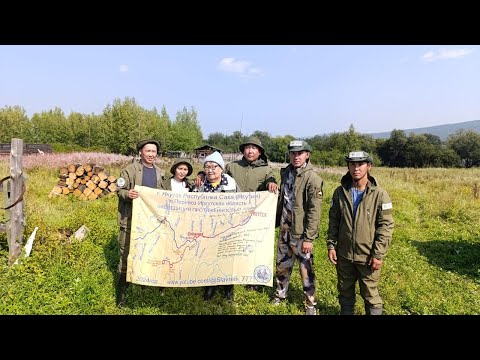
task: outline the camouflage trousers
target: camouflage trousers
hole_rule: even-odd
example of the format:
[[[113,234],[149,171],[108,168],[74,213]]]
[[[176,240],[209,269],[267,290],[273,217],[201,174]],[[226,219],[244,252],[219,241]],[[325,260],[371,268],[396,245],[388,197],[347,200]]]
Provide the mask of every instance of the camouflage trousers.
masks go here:
[[[118,272],[121,274],[126,274],[127,270],[127,260],[129,252],[130,246],[130,236],[131,234],[130,229],[126,229],[121,227],[120,230],[118,239],[119,245],[119,255]]]
[[[313,258],[313,253],[306,254],[302,253],[302,248],[303,240],[297,239],[292,239],[288,230],[280,230],[280,234],[278,242],[276,266],[276,287],[275,296],[280,299],[286,299],[291,275],[294,265],[295,259],[298,259],[300,272],[305,300],[305,304],[308,306],[312,306],[316,305],[315,296],[315,278]]]
[[[340,305],[345,306],[354,306],[356,297],[355,290],[356,281],[359,282],[360,295],[364,301],[365,305],[374,308],[383,307],[383,302],[379,294],[378,285],[381,269],[375,270],[372,271],[371,267],[366,264],[353,263],[347,260],[338,257],[336,266],[337,276],[337,288],[340,296],[338,296]]]

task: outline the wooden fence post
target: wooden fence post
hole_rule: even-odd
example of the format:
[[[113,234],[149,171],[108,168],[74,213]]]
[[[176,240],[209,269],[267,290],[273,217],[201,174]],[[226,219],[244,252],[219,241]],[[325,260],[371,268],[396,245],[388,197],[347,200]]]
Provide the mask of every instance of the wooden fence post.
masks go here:
[[[7,238],[9,245],[9,257],[8,264],[9,266],[13,265],[21,253],[23,242],[23,233],[25,225],[24,209],[24,201],[22,200],[8,210],[10,212],[9,216],[10,220],[7,223]],[[10,196],[10,203],[14,202],[21,197],[24,192],[24,182],[22,162],[23,158],[23,140],[21,139],[13,138],[11,145],[10,168],[11,179]]]
[[[4,182],[0,184],[0,192],[2,192],[3,190],[3,194],[0,193],[1,198],[3,199],[0,199],[0,204],[8,204],[9,199],[8,194],[9,190],[8,187],[8,183]],[[0,223],[0,232],[7,232],[7,221],[9,220],[9,214],[8,210],[5,210],[5,215],[4,217],[5,223]],[[8,232],[7,234],[7,240],[9,244],[9,237]]]

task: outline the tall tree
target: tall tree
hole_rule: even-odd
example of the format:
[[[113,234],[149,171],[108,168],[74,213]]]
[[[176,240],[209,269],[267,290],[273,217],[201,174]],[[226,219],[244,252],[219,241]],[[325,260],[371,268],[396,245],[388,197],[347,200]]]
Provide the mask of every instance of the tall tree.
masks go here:
[[[224,151],[227,147],[227,140],[226,136],[222,133],[218,132],[213,132],[215,133],[210,133],[206,141],[206,143],[217,148],[219,148],[223,150]]]
[[[12,138],[20,138],[24,140],[24,142],[30,142],[31,127],[31,123],[25,111],[26,110],[19,106],[6,106],[0,110],[0,143],[10,143]]]
[[[171,127],[171,142],[170,147],[166,150],[171,150],[191,152],[202,144],[203,135],[197,118],[198,115],[196,111],[193,107],[189,110],[185,107],[177,113],[176,118]]]
[[[349,127],[348,131],[345,133],[346,143],[348,147],[347,151],[356,150],[360,150],[361,148],[361,134],[356,131],[352,123]]]
[[[448,146],[454,150],[460,157],[462,162],[465,167],[480,166],[480,133],[473,130],[459,130],[454,134],[449,136],[447,140]]]
[[[224,152],[239,152],[239,147],[246,139],[246,138],[239,130],[233,132],[233,134],[227,137],[227,145],[228,145],[226,149],[224,149]]]
[[[273,153],[273,145],[274,143],[271,136],[268,132],[258,131],[252,132],[252,136],[256,136],[261,142],[266,154],[269,159],[272,157]]]
[[[58,106],[54,110],[42,111],[40,114],[36,113],[32,116],[32,141],[40,143],[70,143],[72,139],[71,129],[68,125],[67,120],[62,110]]]
[[[287,135],[285,136],[277,136],[273,138],[271,147],[270,151],[269,160],[273,162],[286,163],[289,161],[288,154],[288,145],[291,141],[295,139],[295,137],[291,135]]]
[[[103,124],[103,141],[107,148],[112,152],[127,155],[136,154],[136,143],[143,138],[146,131],[146,124],[144,119],[145,110],[135,103],[135,98],[126,97],[123,101],[118,98],[114,100],[113,105],[107,105],[103,112],[104,121]]]
[[[400,130],[394,129],[391,133],[390,138],[384,142],[382,146],[376,150],[377,151],[384,164],[391,167],[406,167],[405,149],[406,151],[407,137],[404,130]]]

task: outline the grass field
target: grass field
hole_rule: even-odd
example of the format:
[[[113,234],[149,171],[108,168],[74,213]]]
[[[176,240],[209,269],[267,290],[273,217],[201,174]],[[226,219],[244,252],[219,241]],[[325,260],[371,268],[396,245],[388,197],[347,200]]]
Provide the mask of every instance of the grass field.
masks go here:
[[[161,293],[154,287],[130,286],[127,293],[127,306],[119,310],[115,305],[115,284],[118,256],[116,211],[118,198],[114,195],[91,201],[82,201],[72,196],[48,198],[48,194],[58,180],[58,168],[74,161],[66,155],[24,156],[24,173],[27,179],[25,240],[38,227],[31,255],[15,266],[7,267],[8,247],[5,233],[0,233],[0,314],[273,314],[304,314],[303,296],[297,264],[294,269],[287,302],[276,307],[270,304],[273,288],[263,287],[260,292],[248,291],[242,286],[235,286],[235,301],[231,305],[218,294],[209,302],[202,300],[202,288],[167,288]],[[395,228],[392,243],[383,265],[380,287],[386,314],[480,314],[480,169],[395,169],[374,167],[372,173],[392,197]],[[324,180],[324,196],[320,234],[314,246],[318,311],[320,315],[339,314],[337,297],[335,268],[327,260],[325,240],[331,196],[346,168],[317,170]],[[121,168],[131,159],[123,157],[79,154],[80,163],[92,161],[105,167],[109,173],[118,176]],[[66,230],[75,230],[85,224],[91,231],[83,241],[71,241],[65,234]],[[9,175],[9,157],[2,157],[0,161],[0,178]],[[363,302],[358,294],[355,312],[363,315]],[[165,169],[169,169],[168,162],[159,162]],[[6,211],[0,210],[1,223]]]

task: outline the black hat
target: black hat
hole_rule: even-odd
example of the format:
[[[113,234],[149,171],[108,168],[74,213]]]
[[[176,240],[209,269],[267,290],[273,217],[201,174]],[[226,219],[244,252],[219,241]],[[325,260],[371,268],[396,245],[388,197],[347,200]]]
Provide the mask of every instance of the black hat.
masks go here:
[[[187,177],[191,175],[193,171],[193,167],[192,166],[188,161],[184,160],[179,160],[173,164],[170,170],[171,174],[174,175],[177,167],[182,164],[186,165],[188,169],[188,172],[186,176]]]
[[[145,139],[138,142],[137,147],[137,151],[139,151],[147,144],[155,144],[157,148],[157,153],[161,152],[160,151],[160,144],[157,140],[151,139]]]
[[[260,139],[254,136],[250,136],[245,142],[239,146],[239,150],[243,153],[243,151],[246,145],[251,144],[256,146],[260,149],[262,154],[266,152],[265,151],[261,143]]]

